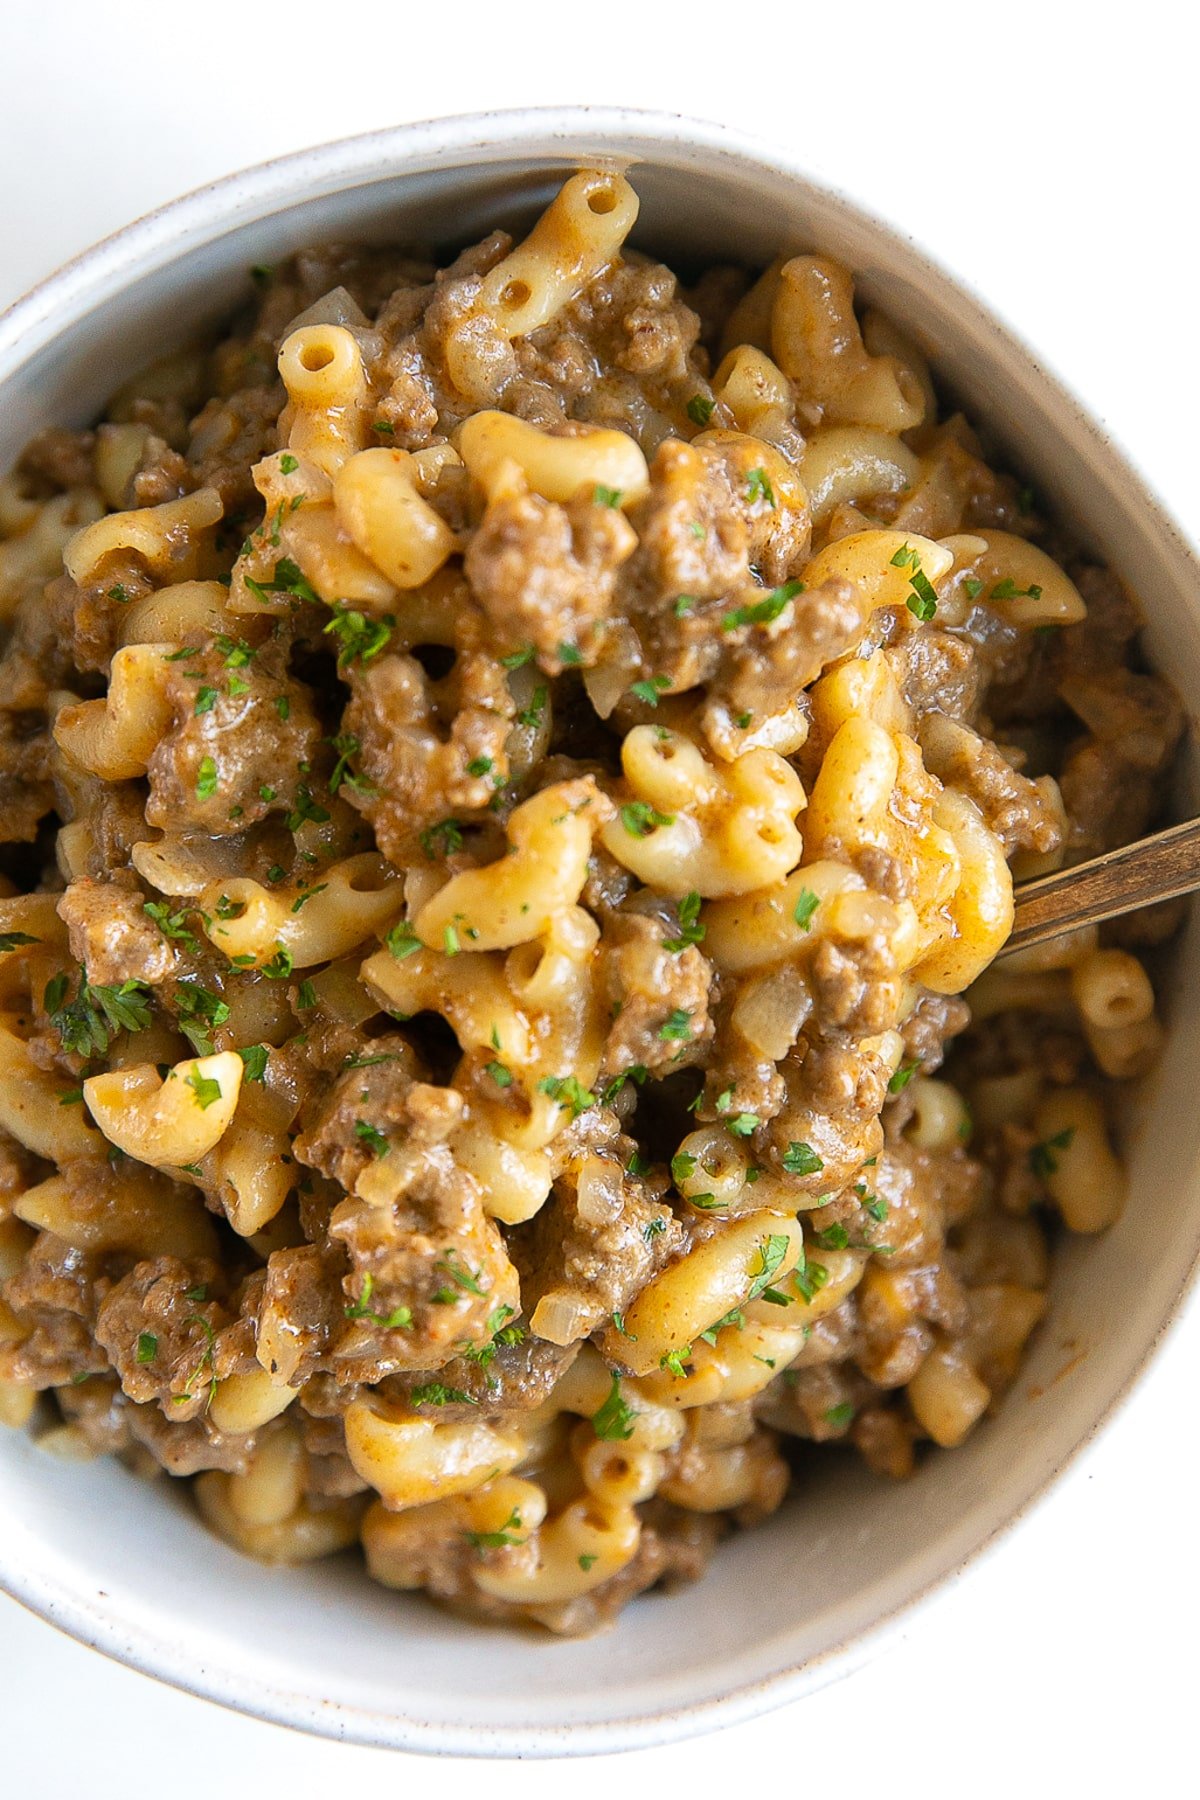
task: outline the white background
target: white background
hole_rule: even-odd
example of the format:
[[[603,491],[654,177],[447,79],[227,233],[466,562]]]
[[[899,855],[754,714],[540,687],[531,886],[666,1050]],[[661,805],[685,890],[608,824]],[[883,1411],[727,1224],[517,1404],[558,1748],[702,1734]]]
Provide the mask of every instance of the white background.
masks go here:
[[[755,0],[731,10],[643,0],[635,7],[528,0],[520,7],[354,0],[353,4],[0,0],[0,305],[93,239],[181,191],[275,153],[407,119],[502,105],[578,102],[637,104],[708,116],[791,147],[821,176],[888,216],[984,293],[1126,445],[1193,538],[1200,538],[1195,422],[1198,407],[1195,45],[1181,42],[1185,4],[908,4]],[[392,1794],[432,1780],[452,1794],[515,1779],[533,1800],[562,1793],[723,1794],[740,1785],[837,1786],[853,1800],[882,1789],[898,1800],[961,1785],[972,1796],[1196,1792],[1194,1622],[1200,1597],[1195,1362],[1200,1353],[1200,1312],[1194,1306],[1118,1423],[1014,1538],[906,1627],[898,1648],[851,1679],[769,1719],[688,1744],[611,1759],[503,1770],[421,1760],[312,1740],[222,1712],[103,1661],[0,1598],[0,1791],[105,1800],[169,1791],[173,1800],[245,1795]]]

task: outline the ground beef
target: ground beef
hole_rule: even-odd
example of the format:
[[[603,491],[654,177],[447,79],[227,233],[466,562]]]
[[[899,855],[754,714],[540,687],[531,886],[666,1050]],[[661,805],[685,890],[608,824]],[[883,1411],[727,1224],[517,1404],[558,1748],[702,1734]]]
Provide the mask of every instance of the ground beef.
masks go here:
[[[674,951],[664,948],[664,930],[657,921],[641,914],[614,915],[606,924],[603,942],[605,999],[614,1018],[606,1039],[601,1075],[602,1082],[635,1067],[657,1073],[703,1061],[713,1036],[713,1023],[709,1013],[709,997],[714,977],[712,966],[693,944]]]
[[[119,1376],[124,1392],[136,1403],[158,1402],[169,1419],[186,1422],[206,1412],[216,1375],[215,1337],[229,1321],[229,1314],[215,1296],[222,1279],[219,1264],[206,1260],[188,1264],[170,1256],[139,1263],[107,1292],[97,1312],[96,1337]]]
[[[594,627],[611,606],[617,570],[633,551],[637,540],[621,511],[587,494],[561,506],[530,493],[492,501],[469,545],[464,567],[473,593],[498,634],[497,640],[506,652],[532,642],[543,666],[553,673],[577,657],[559,655],[563,646],[590,656]]]
[[[106,1359],[94,1336],[98,1283],[103,1276],[103,1258],[75,1248],[50,1232],[41,1232],[29,1251],[23,1266],[0,1290],[0,1295],[14,1311],[19,1328],[28,1334],[15,1343],[0,1344],[0,1379],[11,1380],[39,1389],[62,1385],[107,1370]]]
[[[171,943],[147,915],[141,891],[112,882],[101,882],[85,879],[72,883],[65,891],[57,909],[68,929],[72,957],[86,968],[90,982],[104,986],[117,986],[129,980],[156,986],[176,970],[179,958]]]
[[[197,653],[170,663],[166,691],[173,710],[172,724],[152,754],[148,769],[150,793],[144,817],[152,826],[208,832],[217,837],[239,833],[273,813],[292,814],[311,793],[308,773],[323,731],[304,690],[288,679],[278,651],[269,645],[247,657],[244,650],[219,638]]]
[[[0,843],[29,843],[35,840],[42,822],[54,805],[54,792],[50,777],[50,744],[41,716],[0,709]]]
[[[635,1146],[619,1134],[613,1115],[602,1110],[582,1121],[551,1196],[529,1226],[514,1234],[514,1254],[519,1264],[524,1311],[535,1332],[560,1344],[579,1341],[617,1311],[623,1311],[657,1271],[683,1247],[683,1228],[667,1206],[656,1198],[654,1188],[627,1168]]]
[[[352,698],[345,717],[348,731],[359,743],[358,781],[345,795],[370,821],[382,852],[402,865],[420,833],[448,817],[485,810],[509,777],[508,741],[515,710],[503,667],[490,655],[465,649],[446,678],[434,681],[414,656],[384,655],[351,674]]]

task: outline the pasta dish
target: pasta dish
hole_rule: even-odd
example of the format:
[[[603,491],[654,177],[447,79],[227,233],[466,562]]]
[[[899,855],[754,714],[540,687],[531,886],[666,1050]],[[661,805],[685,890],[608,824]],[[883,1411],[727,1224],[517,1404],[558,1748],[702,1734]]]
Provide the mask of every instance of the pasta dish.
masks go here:
[[[1163,906],[1001,961],[1019,880],[1128,842],[1154,819],[1183,725],[1174,693],[1139,663],[1137,607],[938,395],[922,348],[877,310],[856,310],[851,274],[821,254],[783,254],[758,278],[716,267],[690,285],[627,243],[639,203],[621,175],[576,173],[520,242],[498,231],[441,267],[421,252],[329,247],[253,273],[258,295],[226,333],[156,362],[117,393],[94,430],[45,430],[0,487],[0,840],[0,1418],[58,1452],[187,1479],[210,1529],[255,1558],[296,1563],[360,1544],[372,1576],[472,1615],[584,1634],[641,1591],[697,1577],[722,1534],[770,1515],[825,1445],[902,1478],[922,1454],[959,1445],[999,1402],[1045,1309],[1053,1233],[1104,1229],[1123,1205],[1114,1096],[1152,1063],[1162,1034],[1144,955],[1177,927],[1179,908]]]

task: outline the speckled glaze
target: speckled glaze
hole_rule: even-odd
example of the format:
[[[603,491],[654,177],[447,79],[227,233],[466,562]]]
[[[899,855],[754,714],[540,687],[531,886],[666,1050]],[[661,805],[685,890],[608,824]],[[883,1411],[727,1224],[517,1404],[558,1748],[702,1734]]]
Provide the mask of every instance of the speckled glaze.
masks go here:
[[[589,1754],[661,1743],[792,1701],[863,1662],[907,1613],[1010,1527],[1114,1411],[1178,1312],[1200,1249],[1200,1114],[1193,1101],[1198,1028],[1180,1001],[1200,988],[1200,933],[1192,928],[1179,952],[1170,1048],[1132,1123],[1133,1200],[1124,1221],[1102,1240],[1070,1244],[1056,1266],[1052,1313],[1005,1408],[956,1452],[931,1457],[911,1483],[893,1488],[832,1453],[770,1524],[723,1546],[706,1580],[678,1596],[637,1601],[607,1638],[568,1643],[463,1624],[425,1603],[372,1586],[350,1557],[298,1571],[259,1568],[208,1535],[171,1484],[143,1485],[116,1465],[58,1463],[12,1432],[0,1440],[0,1585],[75,1638],[154,1676],[252,1715],[365,1744],[481,1756]],[[666,256],[764,261],[782,245],[817,246],[861,271],[860,291],[908,324],[970,409],[989,417],[1009,455],[1140,590],[1151,618],[1150,653],[1188,691],[1200,685],[1200,564],[1121,452],[1016,338],[909,240],[809,178],[792,155],[685,118],[615,110],[555,109],[480,115],[395,128],[281,159],[202,190],[145,218],[72,262],[0,318],[0,469],[43,423],[83,422],[128,373],[247,291],[246,269],[326,237],[463,241],[535,210],[567,168],[598,163],[629,169],[644,202],[636,239]],[[1154,1179],[1169,1158],[1171,1183]]]

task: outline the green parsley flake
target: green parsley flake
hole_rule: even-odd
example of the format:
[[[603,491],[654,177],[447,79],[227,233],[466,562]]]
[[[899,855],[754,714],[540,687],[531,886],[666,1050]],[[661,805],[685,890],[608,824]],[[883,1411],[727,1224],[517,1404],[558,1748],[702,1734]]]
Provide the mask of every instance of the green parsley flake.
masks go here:
[[[689,1040],[692,1034],[691,1015],[686,1009],[676,1008],[670,1014],[657,1033],[659,1039],[669,1042],[676,1041],[680,1042]]]
[[[664,939],[664,947],[674,954],[680,954],[690,946],[698,945],[705,936],[706,928],[699,920],[701,897],[697,890],[687,893],[679,903],[678,914],[680,929],[678,936]]]
[[[671,683],[668,677],[660,675],[652,675],[647,679],[637,681],[631,684],[629,691],[633,696],[653,708],[657,707],[660,693],[670,689]]]
[[[764,470],[760,467],[749,470],[746,497],[749,502],[753,503],[760,499],[764,500],[769,507],[774,509],[776,504],[772,486]]]
[[[217,791],[218,783],[218,774],[217,767],[211,755],[205,755],[199,765],[195,789],[197,799],[203,800],[213,797]]]
[[[1042,597],[1043,589],[1038,584],[1032,584],[1026,589],[1018,588],[1012,578],[1006,578],[994,586],[989,596],[993,600],[1003,600],[1027,597],[1037,600]]]
[[[222,1090],[220,1084],[216,1079],[202,1075],[199,1070],[194,1068],[186,1077],[187,1083],[192,1089],[199,1107],[204,1110],[222,1098]]]
[[[385,940],[388,950],[397,960],[401,960],[424,949],[424,945],[408,921],[401,921],[389,931]]]
[[[532,730],[540,729],[543,723],[548,694],[548,687],[542,683],[536,687],[529,706],[516,714],[516,722]]]
[[[1059,1165],[1057,1153],[1069,1148],[1075,1136],[1075,1127],[1072,1126],[1033,1146],[1029,1153],[1029,1165],[1033,1173],[1042,1179],[1058,1172]]]
[[[52,1028],[58,1033],[63,1049],[85,1057],[105,1054],[113,1036],[121,1030],[134,1032],[146,1029],[151,1021],[150,996],[143,984],[130,980],[117,987],[92,985],[83,975],[75,1000],[67,1004],[68,976],[60,974],[47,983],[44,1004]]]
[[[144,902],[143,911],[158,927],[165,938],[181,943],[186,950],[195,953],[200,949],[198,939],[186,924],[189,914],[185,907],[172,912],[168,902]]]
[[[646,802],[636,801],[620,806],[620,819],[627,832],[636,837],[646,837],[655,829],[669,827],[675,823],[675,816],[662,813]]]
[[[175,1005],[180,1028],[198,1056],[213,1054],[212,1029],[225,1024],[231,1016],[231,1007],[216,994],[191,981],[179,983],[175,993]]]
[[[35,936],[19,931],[0,933],[0,954],[8,953],[20,947],[36,944],[42,941]]]
[[[793,912],[795,923],[806,932],[810,930],[813,917],[820,904],[819,898],[811,889],[803,888],[798,895]]]
[[[595,504],[614,509],[620,507],[623,496],[622,490],[617,489],[597,484],[593,491],[593,500]]]
[[[887,1085],[888,1094],[895,1095],[901,1093],[908,1085],[920,1067],[919,1061],[915,1060],[899,1067],[890,1078]]]
[[[493,1531],[479,1532],[467,1530],[464,1534],[468,1542],[480,1553],[488,1550],[520,1545],[528,1541],[513,1534],[522,1528],[521,1514],[514,1508],[501,1527]],[[449,1394],[455,1390],[446,1390]]]
[[[505,1089],[512,1085],[513,1079],[511,1071],[500,1062],[493,1060],[484,1065],[485,1072],[500,1088]]]
[[[137,1363],[143,1365],[152,1362],[157,1355],[158,1341],[156,1335],[150,1332],[141,1332],[137,1338],[136,1359]]]
[[[421,831],[419,839],[422,849],[428,860],[434,861],[460,851],[463,845],[463,832],[460,823],[452,818],[447,818]]]
[[[364,1274],[359,1300],[345,1306],[344,1315],[351,1320],[367,1319],[385,1329],[401,1329],[412,1327],[412,1310],[407,1306],[398,1306],[386,1316],[373,1309],[370,1304],[373,1292],[374,1278],[369,1272]]]
[[[362,612],[342,606],[335,608],[334,615],[324,628],[325,634],[334,636],[338,645],[338,666],[343,669],[356,660],[364,664],[373,660],[383,652],[390,641],[395,624],[395,618],[391,614],[382,619],[371,618]]]
[[[687,404],[686,411],[689,419],[702,429],[708,425],[715,409],[715,401],[698,393],[693,395]]]
[[[355,1119],[354,1132],[357,1139],[365,1145],[373,1156],[382,1158],[387,1155],[391,1147],[387,1138],[375,1125],[361,1119]]]
[[[804,590],[804,582],[791,580],[771,591],[763,600],[756,603],[742,606],[724,615],[721,627],[727,632],[746,626],[770,623],[779,617],[790,602]]]
[[[298,459],[291,452],[284,452],[280,459],[280,469],[283,474],[291,474],[297,471],[299,467]]]
[[[789,1173],[800,1176],[806,1176],[819,1173],[824,1169],[823,1159],[815,1153],[807,1143],[792,1141],[781,1159],[783,1168]]]
[[[595,1095],[581,1084],[573,1074],[561,1077],[544,1077],[537,1082],[537,1089],[556,1101],[561,1108],[570,1109],[572,1120],[596,1103]]]
[[[609,1394],[591,1419],[592,1426],[597,1438],[606,1441],[626,1441],[633,1435],[634,1421],[639,1414],[625,1402],[621,1394],[620,1377],[614,1371]]]
[[[263,1083],[270,1051],[266,1045],[258,1044],[238,1048],[237,1053],[244,1064],[244,1080],[248,1083]]]

